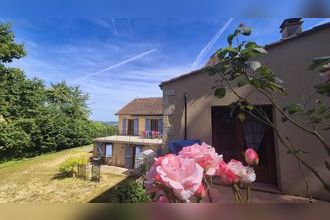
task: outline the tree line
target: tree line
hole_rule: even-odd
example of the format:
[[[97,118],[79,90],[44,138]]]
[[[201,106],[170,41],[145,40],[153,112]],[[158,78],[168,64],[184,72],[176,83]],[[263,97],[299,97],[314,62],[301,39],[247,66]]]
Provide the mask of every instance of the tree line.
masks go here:
[[[26,55],[26,51],[23,44],[19,44],[15,42],[15,37],[10,24],[0,23],[0,161],[16,158],[35,156],[46,152],[57,151],[64,149],[90,144],[93,138],[104,134],[109,135],[115,133],[116,129],[114,126],[109,126],[99,122],[94,122],[88,119],[91,110],[87,107],[88,94],[84,93],[79,87],[70,86],[64,81],[46,86],[44,81],[37,78],[29,79],[22,70],[6,65],[15,59],[19,59]]]

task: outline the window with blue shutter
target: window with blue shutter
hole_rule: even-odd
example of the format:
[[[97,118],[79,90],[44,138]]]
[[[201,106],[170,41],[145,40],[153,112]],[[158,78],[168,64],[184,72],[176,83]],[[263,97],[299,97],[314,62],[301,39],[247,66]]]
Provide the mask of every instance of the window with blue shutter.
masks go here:
[[[134,135],[139,135],[139,119],[137,118],[135,119],[134,120]]]
[[[158,131],[161,132],[163,131],[163,119],[161,118],[159,119],[158,120]]]
[[[127,119],[124,118],[122,124],[123,122],[122,127],[122,131],[120,131],[120,133],[125,135],[126,133],[127,135],[127,127],[126,129],[127,125]]]
[[[150,130],[150,121],[149,117],[146,117],[145,122],[145,130],[148,131]]]

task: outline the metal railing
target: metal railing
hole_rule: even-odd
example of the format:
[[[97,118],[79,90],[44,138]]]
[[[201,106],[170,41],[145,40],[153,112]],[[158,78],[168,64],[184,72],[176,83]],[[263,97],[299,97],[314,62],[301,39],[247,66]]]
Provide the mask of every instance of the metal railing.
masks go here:
[[[162,131],[148,130],[131,130],[133,131],[125,130],[118,130],[117,134],[115,135],[126,136],[133,136],[138,137],[144,139],[162,139],[163,133]]]

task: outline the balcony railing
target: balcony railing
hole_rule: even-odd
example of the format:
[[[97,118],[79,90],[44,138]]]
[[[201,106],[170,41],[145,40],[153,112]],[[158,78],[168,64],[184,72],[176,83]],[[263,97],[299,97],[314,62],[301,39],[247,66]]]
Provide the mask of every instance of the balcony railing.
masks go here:
[[[164,133],[160,131],[148,130],[136,130],[132,131],[122,130],[118,130],[117,135],[124,136],[134,136],[138,137],[142,139],[162,139],[163,134]]]
[[[127,132],[119,132],[113,135],[104,137],[95,138],[94,141],[95,142],[111,143],[114,142],[124,142],[138,144],[162,144],[162,134],[163,133],[154,131],[155,132],[150,132],[140,131],[140,132],[130,135],[132,134],[127,134]]]

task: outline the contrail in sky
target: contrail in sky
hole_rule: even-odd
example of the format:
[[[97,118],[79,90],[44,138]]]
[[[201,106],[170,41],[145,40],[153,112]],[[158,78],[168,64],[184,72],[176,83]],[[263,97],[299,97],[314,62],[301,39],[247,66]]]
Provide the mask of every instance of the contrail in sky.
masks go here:
[[[116,19],[112,18],[111,19],[113,30],[115,35],[119,35],[118,34],[116,26],[115,20]]]
[[[120,62],[103,69],[96,72],[91,73],[84,76],[78,79],[73,83],[76,83],[82,81],[90,77],[95,76],[102,73],[115,68],[119,67],[128,63],[136,60],[148,55],[158,50],[155,48],[140,54],[133,57]]]
[[[325,19],[313,26],[314,27],[324,24],[330,22],[330,18],[327,18]]]
[[[198,68],[199,65],[204,57],[212,48],[216,42],[234,19],[232,18],[230,18],[218,31],[208,43],[200,52],[197,57],[193,63],[191,67],[191,70]]]

